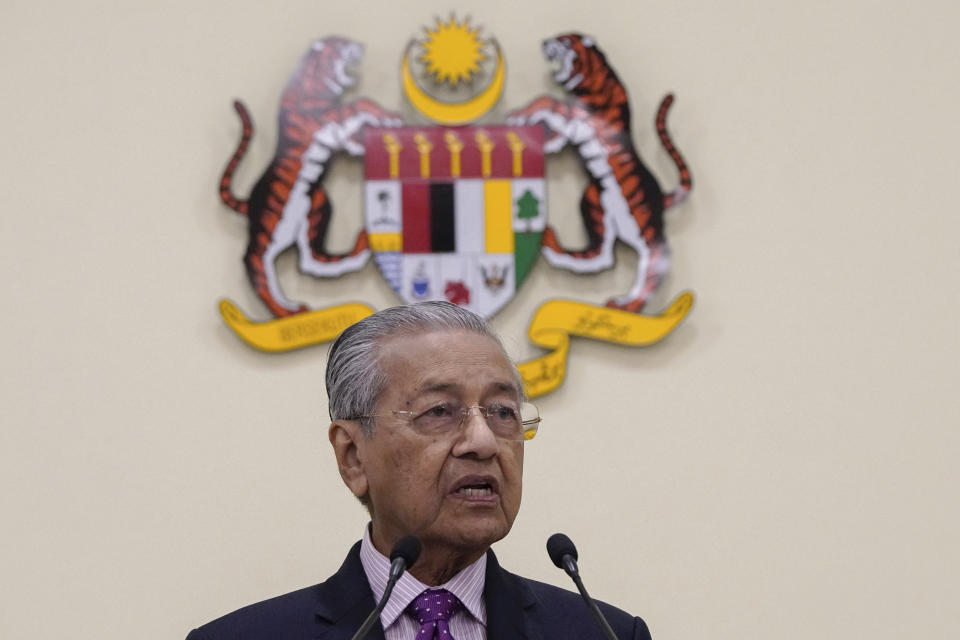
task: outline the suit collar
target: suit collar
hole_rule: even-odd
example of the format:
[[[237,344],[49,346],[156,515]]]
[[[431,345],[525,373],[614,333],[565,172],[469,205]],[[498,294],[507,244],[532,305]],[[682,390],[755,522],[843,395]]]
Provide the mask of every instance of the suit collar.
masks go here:
[[[535,596],[528,586],[519,577],[504,570],[500,566],[494,553],[491,549],[488,553],[484,592],[487,610],[487,640],[508,640],[529,638],[529,640],[539,640],[534,630],[527,629],[525,611],[535,606],[536,602]]]
[[[317,624],[322,628],[316,637],[325,640],[349,640],[376,605],[359,556],[360,542],[357,542],[351,549],[339,570],[325,582],[318,586],[318,597],[319,603],[316,609]],[[367,637],[370,640],[385,640],[381,624],[374,624]]]

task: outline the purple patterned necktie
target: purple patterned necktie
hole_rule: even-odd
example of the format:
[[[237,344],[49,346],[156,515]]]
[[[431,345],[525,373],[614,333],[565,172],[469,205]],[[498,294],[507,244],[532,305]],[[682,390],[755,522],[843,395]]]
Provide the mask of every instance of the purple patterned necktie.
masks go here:
[[[454,640],[449,629],[449,621],[453,614],[463,606],[460,600],[452,593],[444,589],[428,589],[423,592],[407,607],[407,611],[416,619],[421,626],[415,640]]]

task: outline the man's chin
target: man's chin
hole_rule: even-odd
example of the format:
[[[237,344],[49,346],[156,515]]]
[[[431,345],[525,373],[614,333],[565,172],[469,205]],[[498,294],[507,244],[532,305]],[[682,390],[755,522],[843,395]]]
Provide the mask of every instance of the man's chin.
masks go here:
[[[476,519],[465,519],[457,529],[455,536],[460,542],[461,547],[479,551],[484,551],[496,542],[502,539],[509,533],[510,525],[502,520],[496,521],[476,521]]]
[[[448,526],[438,527],[429,532],[423,532],[421,539],[425,545],[445,546],[457,549],[463,552],[483,552],[494,543],[505,537],[511,528],[501,513],[498,517],[488,513],[483,517],[478,517],[478,514],[463,514],[451,518]]]

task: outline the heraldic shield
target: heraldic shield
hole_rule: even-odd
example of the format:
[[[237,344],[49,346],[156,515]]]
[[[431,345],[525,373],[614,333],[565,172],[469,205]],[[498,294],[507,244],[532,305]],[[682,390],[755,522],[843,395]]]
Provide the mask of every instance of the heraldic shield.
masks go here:
[[[489,318],[510,300],[530,272],[538,256],[547,218],[542,127],[526,126],[473,126],[451,127],[429,126],[367,129],[364,139],[365,154],[364,221],[376,264],[395,292],[408,303],[429,300],[447,300]]]

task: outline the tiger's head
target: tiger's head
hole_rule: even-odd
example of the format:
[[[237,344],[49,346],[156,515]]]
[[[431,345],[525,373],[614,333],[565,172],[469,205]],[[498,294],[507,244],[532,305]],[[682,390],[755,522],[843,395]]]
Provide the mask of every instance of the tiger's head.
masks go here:
[[[554,79],[567,91],[580,94],[590,92],[593,84],[597,81],[612,75],[612,70],[609,66],[603,53],[596,47],[596,43],[591,37],[576,33],[568,33],[544,40],[542,47],[545,56],[555,66]]]
[[[313,107],[312,102],[324,98],[334,101],[349,87],[356,83],[355,67],[363,60],[364,48],[362,44],[339,36],[329,36],[315,41],[301,60],[299,66],[292,76],[285,92],[291,106],[301,100],[301,106]]]

